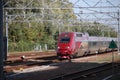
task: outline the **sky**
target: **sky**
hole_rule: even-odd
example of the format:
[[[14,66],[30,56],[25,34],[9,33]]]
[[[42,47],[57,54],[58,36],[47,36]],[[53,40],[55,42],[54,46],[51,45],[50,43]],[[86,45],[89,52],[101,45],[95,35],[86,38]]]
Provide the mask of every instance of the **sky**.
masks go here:
[[[118,16],[118,10],[120,13],[120,0],[68,0],[74,4],[74,8],[72,9],[74,9],[74,13],[76,13],[78,19],[80,19],[84,21],[84,20],[92,22],[92,21],[96,21],[101,23],[106,24],[116,29],[117,29],[118,25],[117,26],[118,22],[117,20]],[[102,7],[100,8],[94,8],[96,7]],[[114,6],[119,6],[118,8]],[[109,6],[111,7],[106,7]],[[102,12],[104,13],[99,13]],[[102,8],[103,7],[105,8]]]

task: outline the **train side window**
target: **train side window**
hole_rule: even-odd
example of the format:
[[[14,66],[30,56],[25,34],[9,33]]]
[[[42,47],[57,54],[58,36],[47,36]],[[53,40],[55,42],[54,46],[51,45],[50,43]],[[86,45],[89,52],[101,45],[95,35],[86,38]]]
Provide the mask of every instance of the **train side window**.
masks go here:
[[[95,42],[89,42],[89,46],[92,47],[94,47],[98,44]]]
[[[76,34],[77,37],[82,37],[82,34]]]
[[[96,46],[97,44],[97,42],[93,42],[93,46]]]

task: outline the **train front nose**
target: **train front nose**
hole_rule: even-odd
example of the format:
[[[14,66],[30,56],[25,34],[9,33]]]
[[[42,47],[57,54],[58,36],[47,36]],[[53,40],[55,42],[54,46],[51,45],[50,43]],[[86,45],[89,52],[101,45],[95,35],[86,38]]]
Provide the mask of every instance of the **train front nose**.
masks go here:
[[[58,57],[61,58],[68,58],[68,57],[70,54],[71,53],[70,48],[71,47],[67,46],[65,47],[58,47],[57,52]]]

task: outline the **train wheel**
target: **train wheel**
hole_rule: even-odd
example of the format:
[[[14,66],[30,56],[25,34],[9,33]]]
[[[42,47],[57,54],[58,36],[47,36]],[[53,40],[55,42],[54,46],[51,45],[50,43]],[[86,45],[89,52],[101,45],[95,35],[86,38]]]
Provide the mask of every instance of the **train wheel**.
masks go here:
[[[68,59],[70,63],[71,62],[73,61],[70,59],[73,59],[73,55],[70,55]]]
[[[84,52],[83,56],[86,56],[87,54],[87,52]]]
[[[101,50],[99,48],[97,52],[98,52],[99,55],[101,52]]]
[[[106,53],[109,52],[109,49],[106,48],[105,51]]]
[[[70,55],[69,58],[72,59],[75,57],[72,55]]]
[[[90,54],[90,51],[85,51],[83,56],[86,56]]]
[[[78,52],[76,52],[73,56],[73,57],[77,57],[78,56]]]
[[[91,53],[89,49],[88,54],[89,55]]]

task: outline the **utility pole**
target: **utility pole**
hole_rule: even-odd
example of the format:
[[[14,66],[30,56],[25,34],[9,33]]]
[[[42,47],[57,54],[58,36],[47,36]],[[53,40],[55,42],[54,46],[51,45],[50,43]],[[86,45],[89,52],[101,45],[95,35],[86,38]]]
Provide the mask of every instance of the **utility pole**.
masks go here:
[[[117,36],[118,40],[118,54],[120,54],[120,30],[119,21],[120,21],[119,17],[120,13],[119,15],[119,11],[118,9],[117,15],[118,15],[117,19],[118,23],[118,32]]]
[[[5,47],[4,51],[4,55],[5,61],[7,59],[8,51],[8,13],[6,11],[5,15],[6,19],[6,36],[4,42],[4,46],[5,44],[4,49]]]
[[[0,80],[4,80],[3,66],[3,54],[4,56],[3,47],[3,0],[0,0]]]

